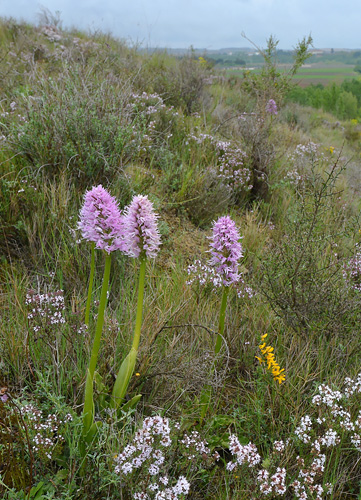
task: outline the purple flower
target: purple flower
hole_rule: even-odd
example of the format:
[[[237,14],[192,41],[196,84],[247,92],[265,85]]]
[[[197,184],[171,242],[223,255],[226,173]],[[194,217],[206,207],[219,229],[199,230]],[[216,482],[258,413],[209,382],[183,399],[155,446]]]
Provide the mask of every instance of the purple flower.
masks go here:
[[[211,238],[210,250],[211,256],[209,263],[222,278],[223,285],[227,286],[238,283],[240,279],[240,276],[238,272],[238,261],[243,255],[242,246],[240,242],[240,236],[234,221],[229,216],[225,216],[218,219],[213,225],[213,235]]]
[[[84,203],[80,213],[80,219],[78,226],[82,233],[83,238],[96,244],[96,248],[102,249],[109,253],[115,250],[125,251],[126,247],[123,237],[123,222],[124,218],[121,214],[116,200],[100,185],[86,192],[84,196]]]
[[[267,104],[266,107],[266,112],[272,115],[277,115],[278,112],[276,102],[272,99],[270,99]]]
[[[154,258],[159,250],[160,242],[160,237],[157,225],[157,221],[158,215],[154,212],[153,205],[147,196],[138,195],[134,197],[130,205],[125,209],[124,228],[124,237],[127,247],[127,253],[132,257],[145,256],[149,258]]]

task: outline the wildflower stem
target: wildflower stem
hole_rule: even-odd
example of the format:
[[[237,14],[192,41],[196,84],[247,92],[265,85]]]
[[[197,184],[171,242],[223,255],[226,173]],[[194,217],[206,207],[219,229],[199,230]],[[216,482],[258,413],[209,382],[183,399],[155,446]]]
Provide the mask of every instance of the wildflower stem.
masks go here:
[[[140,260],[140,266],[138,288],[138,298],[137,307],[136,322],[132,348],[137,351],[138,349],[140,338],[142,319],[143,301],[144,295],[145,279],[146,261],[146,257],[142,257]]]
[[[223,288],[223,293],[221,306],[220,310],[219,323],[218,333],[216,343],[215,350],[215,352],[216,356],[219,352],[222,344],[222,339],[224,331],[225,321],[225,317],[227,302],[229,291],[229,287],[225,286]]]
[[[107,254],[106,256],[104,272],[102,287],[97,320],[94,340],[89,367],[89,373],[92,379],[93,379],[98,356],[100,345],[102,330],[104,322],[104,313],[107,301],[107,296],[110,273],[111,261],[111,255]]]
[[[92,242],[91,247],[91,265],[89,281],[88,292],[86,308],[85,317],[85,325],[89,327],[90,313],[91,299],[92,293],[92,289],[94,277],[95,269],[95,244],[96,243]]]

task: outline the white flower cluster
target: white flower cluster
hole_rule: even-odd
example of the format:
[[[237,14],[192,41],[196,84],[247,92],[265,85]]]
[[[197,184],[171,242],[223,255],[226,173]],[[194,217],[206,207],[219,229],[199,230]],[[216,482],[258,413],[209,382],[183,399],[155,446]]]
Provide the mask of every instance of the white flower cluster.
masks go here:
[[[354,380],[348,377],[344,380],[344,390],[335,390],[325,384],[321,384],[318,388],[317,394],[313,397],[312,402],[319,412],[319,416],[314,421],[308,416],[303,417],[300,424],[295,431],[297,438],[311,446],[311,454],[314,458],[307,468],[303,459],[299,457],[298,462],[300,469],[298,477],[291,485],[294,489],[295,497],[303,500],[311,497],[320,500],[332,492],[332,488],[329,484],[322,486],[322,476],[325,470],[326,456],[321,450],[336,447],[341,443],[341,434],[343,439],[347,439],[347,433],[350,433],[350,442],[357,450],[361,452],[361,439],[359,433],[361,429],[361,411],[353,418],[351,408],[346,407],[353,395],[361,393],[361,372]],[[317,437],[316,423],[325,431]]]
[[[251,170],[243,164],[247,157],[245,152],[238,147],[234,147],[229,141],[220,141],[211,135],[201,133],[197,135],[191,133],[186,144],[193,141],[198,145],[205,143],[209,143],[213,147],[217,157],[218,162],[216,168],[217,176],[225,181],[227,185],[234,189],[243,189],[247,191],[251,190],[253,186],[251,184]]]
[[[179,477],[175,485],[168,487],[169,481],[167,474],[161,474],[161,468],[166,466],[165,461],[164,449],[169,448],[172,442],[170,435],[171,430],[168,419],[160,416],[155,416],[144,419],[142,428],[136,432],[132,444],[126,446],[124,450],[115,459],[116,465],[115,472],[123,476],[127,476],[137,470],[143,468],[150,479],[146,481],[145,489],[149,491],[134,492],[133,499],[140,500],[153,498],[156,500],[174,500],[178,499],[180,495],[185,495],[189,492],[190,484],[183,475]]]
[[[296,186],[299,185],[300,182],[303,181],[303,176],[299,173],[297,169],[295,167],[295,169],[288,171],[284,179],[289,181],[292,184]]]
[[[207,454],[206,455],[210,454],[210,450],[208,447],[206,442],[202,440],[198,431],[192,431],[191,434],[185,434],[180,442],[184,445],[185,448],[192,451],[188,456],[189,460],[196,458],[196,454],[197,455]]]
[[[41,32],[47,37],[50,42],[58,42],[63,39],[60,33],[60,32],[55,26],[51,25],[47,25],[42,27]]]
[[[43,416],[43,412],[31,404],[22,406],[20,409],[23,418],[27,421],[30,439],[33,445],[32,448],[34,452],[51,460],[56,447],[64,441],[62,434],[60,434],[59,429],[72,420],[72,416],[68,413],[62,420],[55,414],[50,414],[46,417]]]
[[[156,93],[149,94],[145,92],[139,94],[133,92],[130,96],[130,101],[125,109],[134,117],[141,115],[146,119],[141,121],[142,125],[139,125],[139,120],[134,119],[133,121],[131,137],[128,144],[134,152],[148,154],[152,149],[158,145],[161,138],[170,139],[173,135],[170,131],[173,119],[180,114],[171,106],[167,106],[161,96]],[[167,132],[164,137],[157,129],[158,124],[164,125],[164,120],[167,124]]]
[[[170,466],[174,468],[179,457],[190,460],[190,466],[186,466],[188,474],[199,468],[203,471],[208,466],[212,467],[219,458],[218,452],[211,455],[207,442],[203,440],[197,430],[190,433],[180,433],[180,426],[177,422],[170,426],[169,419],[159,416],[145,418],[141,428],[136,432],[133,439],[115,459],[115,472],[119,474],[123,483],[129,478],[130,483],[136,483],[136,492],[133,491],[133,500],[175,500],[188,494],[190,487],[190,483],[182,474],[177,478],[167,476]],[[176,446],[177,451],[175,456],[172,445]]]
[[[251,172],[249,168],[244,166],[244,162],[246,158],[245,152],[239,148],[233,147],[230,142],[218,141],[216,145],[219,161],[218,172],[218,176],[226,181],[234,187],[239,189],[241,188],[247,191],[251,190],[253,186],[251,184]]]
[[[37,332],[43,328],[46,327],[59,324],[64,324],[65,320],[63,316],[63,312],[65,308],[63,290],[59,290],[54,292],[42,293],[37,293],[33,290],[29,290],[26,295],[26,299],[25,303],[29,306],[28,318],[31,322],[33,327],[33,331]]]
[[[268,470],[262,469],[258,472],[257,479],[259,486],[260,492],[266,495],[272,494],[277,496],[284,495],[287,489],[286,484],[286,469],[278,467],[275,473],[270,477]]]
[[[128,105],[128,109],[142,113],[145,115],[152,115],[162,110],[169,112],[174,116],[178,116],[179,112],[175,111],[173,106],[167,106],[164,102],[163,98],[157,93],[148,94],[145,92],[141,93],[143,94],[133,93],[130,95],[132,102]]]
[[[306,144],[298,144],[295,149],[293,153],[290,155],[290,159],[295,160],[298,158],[304,159],[302,158],[312,157],[317,158],[320,156],[319,149],[319,145],[316,144],[311,141],[310,141]]]
[[[223,277],[217,272],[215,268],[196,259],[192,264],[187,267],[187,273],[190,277],[186,282],[187,285],[191,285],[197,281],[201,286],[212,285],[214,290],[223,286]],[[239,274],[237,282],[234,287],[239,298],[252,298],[255,294],[254,290],[250,286],[245,283],[241,274]]]
[[[285,443],[281,440],[279,441],[275,441],[273,444],[273,449],[275,452],[282,453],[285,449]]]
[[[320,411],[324,412],[324,416],[318,419],[319,423],[327,424],[329,428],[326,433],[321,444],[328,446],[334,446],[341,441],[332,427],[338,427],[343,434],[349,432],[350,434],[350,441],[357,450],[361,452],[360,439],[359,434],[361,430],[361,411],[356,415],[352,416],[352,410],[345,405],[350,404],[350,399],[354,396],[361,393],[361,371],[354,380],[348,377],[344,381],[344,391],[334,390],[325,384],[318,386],[318,393],[313,397],[312,402]]]
[[[334,391],[328,386],[322,383],[318,388],[319,394],[315,395],[312,400],[312,403],[317,406],[325,405],[331,408],[337,406],[338,401],[343,397],[340,391]]]
[[[203,286],[210,283],[212,284],[214,288],[219,288],[223,286],[223,281],[221,275],[212,267],[208,265],[203,263],[199,260],[195,260],[193,264],[189,265],[187,269],[187,272],[190,278],[186,283],[191,286],[195,282],[199,282],[199,284]]]
[[[310,141],[306,144],[298,144],[295,149],[292,153],[288,155],[289,160],[293,163],[293,169],[288,172],[284,178],[284,180],[288,181],[292,184],[299,187],[304,187],[308,174],[307,174],[309,163],[328,159],[325,156],[320,150],[319,145],[314,143]]]
[[[332,493],[332,485],[325,482],[324,475],[328,461],[332,458],[332,450],[350,440],[345,449],[350,450],[350,445],[361,453],[361,411],[355,412],[353,408],[360,403],[361,385],[361,373],[354,379],[347,377],[344,382],[342,390],[334,389],[323,383],[318,388],[317,393],[312,399],[312,403],[318,412],[317,418],[306,415],[302,417],[292,436],[285,441],[274,441],[273,446],[273,451],[270,456],[269,465],[258,470],[257,465],[262,461],[255,444],[242,445],[233,434],[230,438],[230,450],[235,459],[227,464],[227,470],[232,471],[238,466],[249,466],[243,469],[244,474],[247,469],[254,481],[253,488],[258,487],[261,494],[268,497],[282,496],[287,493],[298,499],[305,500],[322,500]],[[296,474],[294,466],[289,472],[290,476],[287,483],[287,471],[282,465],[283,453],[287,447],[287,455],[302,452],[302,456],[298,456]]]
[[[214,144],[216,140],[212,135],[200,133],[199,135],[190,134],[189,137],[189,139],[193,140],[195,142],[199,145],[203,144],[205,142],[209,142],[212,144]],[[188,145],[188,142],[185,143]]]
[[[348,261],[344,266],[343,272],[343,276],[345,280],[349,285],[353,289],[361,293],[361,249],[359,245],[356,245],[356,252],[354,256],[348,260]]]
[[[304,500],[311,498],[318,500],[322,500],[324,496],[332,493],[332,484],[327,483],[323,486],[314,482],[318,480],[322,483],[322,477],[325,467],[326,456],[323,454],[318,454],[313,459],[310,465],[306,468],[304,459],[298,457],[297,462],[300,469],[299,471],[298,478],[291,483],[290,486],[294,491],[295,497]]]
[[[344,382],[344,395],[347,399],[355,394],[361,394],[361,372],[360,372],[355,379],[352,379],[348,377],[347,376]]]
[[[255,467],[261,461],[261,457],[258,452],[257,448],[254,444],[250,443],[246,445],[241,445],[238,439],[235,435],[230,435],[230,446],[229,446],[231,453],[235,456],[236,462],[228,462],[226,468],[231,471],[238,465],[246,464],[250,467]]]
[[[312,428],[312,423],[311,418],[307,415],[303,417],[302,416],[299,426],[295,429],[295,433],[296,435],[301,441],[305,443],[309,443],[311,440],[311,436],[308,434]]]

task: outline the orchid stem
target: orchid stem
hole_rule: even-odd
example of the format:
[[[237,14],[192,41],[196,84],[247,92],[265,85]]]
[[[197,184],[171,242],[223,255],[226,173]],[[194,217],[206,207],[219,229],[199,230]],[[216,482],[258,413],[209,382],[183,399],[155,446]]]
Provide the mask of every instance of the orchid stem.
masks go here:
[[[106,256],[104,272],[102,287],[97,319],[96,327],[93,346],[89,367],[89,372],[92,379],[93,379],[98,356],[100,346],[101,338],[102,331],[104,322],[104,314],[107,301],[107,296],[110,273],[111,261],[111,257],[109,253]]]
[[[142,321],[143,301],[144,297],[145,277],[146,263],[146,257],[142,257],[141,260],[139,275],[138,290],[137,312],[136,317],[136,322],[132,348],[137,351],[139,346],[141,329]]]
[[[96,243],[92,242],[91,247],[91,265],[89,281],[88,292],[86,308],[85,315],[85,325],[89,327],[90,315],[91,300],[92,294],[92,290],[94,278],[95,270],[95,244]]]
[[[219,352],[221,348],[223,338],[225,323],[225,316],[226,312],[227,302],[229,291],[229,287],[224,286],[223,293],[220,311],[218,332],[215,349],[216,356]]]

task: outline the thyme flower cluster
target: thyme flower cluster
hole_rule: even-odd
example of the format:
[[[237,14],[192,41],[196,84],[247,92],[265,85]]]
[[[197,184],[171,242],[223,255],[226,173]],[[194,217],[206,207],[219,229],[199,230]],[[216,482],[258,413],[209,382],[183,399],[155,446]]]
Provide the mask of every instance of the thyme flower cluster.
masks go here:
[[[214,463],[220,459],[218,452],[212,454],[206,441],[202,439],[198,431],[193,431],[189,433],[181,431],[179,423],[171,423],[168,419],[160,416],[145,418],[140,429],[135,434],[133,439],[114,460],[115,464],[115,471],[120,477],[123,483],[137,484],[133,491],[133,500],[178,500],[188,494],[190,490],[190,481],[183,475],[174,478],[174,470],[182,471],[182,467],[185,467],[188,475],[197,474],[201,471],[214,468]],[[168,471],[173,471],[171,476]]]
[[[170,423],[168,419],[158,416],[145,418],[141,429],[137,431],[131,444],[127,445],[119,455],[115,457],[115,471],[123,478],[139,470],[138,484],[142,491],[138,491],[133,494],[133,500],[143,500],[153,498],[156,500],[177,500],[181,495],[185,495],[189,492],[190,484],[184,476],[180,476],[174,485],[170,486],[171,480],[167,473],[167,465],[165,451],[172,444]],[[146,479],[142,481],[142,471]]]
[[[305,184],[309,175],[308,172],[308,166],[311,161],[311,163],[325,160],[325,155],[320,150],[320,146],[310,141],[306,144],[298,144],[293,152],[288,157],[293,165],[292,169],[288,171],[284,179],[299,188],[304,188]]]
[[[227,141],[221,141],[209,134],[201,133],[197,135],[190,133],[188,143],[193,142],[199,145],[204,143],[208,143],[216,155],[217,161],[216,170],[218,178],[222,179],[227,185],[233,189],[249,191],[253,187],[251,183],[252,176],[251,171],[246,165],[247,154],[240,148]]]
[[[268,456],[266,467],[256,447],[252,442],[242,446],[235,435],[230,435],[230,450],[234,458],[226,465],[227,471],[234,471],[239,467],[243,467],[243,480],[251,481],[251,491],[257,490],[266,497],[284,496],[288,494],[297,499],[306,500],[322,500],[332,493],[333,485],[325,481],[324,474],[332,460],[335,453],[341,453],[344,449],[349,450],[353,448],[356,453],[361,453],[361,411],[356,412],[351,409],[359,406],[361,394],[361,373],[354,379],[346,377],[342,389],[335,389],[326,384],[320,384],[312,400],[312,404],[317,412],[317,416],[303,415],[294,431],[286,441],[274,441],[272,451]],[[295,462],[288,471],[282,464],[285,458],[285,453],[289,456],[295,456]],[[262,462],[263,468],[257,468]]]
[[[178,111],[175,110],[173,106],[166,105],[163,99],[159,94],[142,92],[141,94],[137,93],[131,93],[129,97],[129,102],[126,107],[126,111],[129,113],[133,123],[131,137],[128,144],[131,148],[134,155],[146,155],[159,145],[161,138],[168,140],[172,137],[172,125],[179,115]],[[164,130],[164,123],[167,123],[167,130]]]
[[[353,290],[361,292],[361,250],[358,245],[356,248],[356,254],[350,259],[348,261],[345,265],[343,271],[343,275],[345,280]]]
[[[63,290],[58,290],[54,292],[51,291],[43,293],[38,293],[33,290],[28,290],[26,297],[25,304],[28,306],[29,310],[27,317],[35,333],[39,332],[42,329],[56,325],[65,323],[63,312],[65,308]]]
[[[60,445],[65,441],[61,431],[68,422],[72,421],[72,417],[69,413],[62,419],[56,414],[49,414],[45,418],[42,411],[32,404],[28,404],[21,407],[21,414],[27,423],[27,427],[29,431],[29,438],[32,445],[33,452],[38,454],[42,458],[50,460],[53,458]]]

